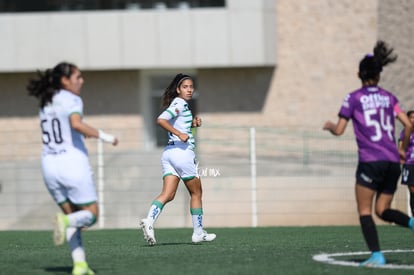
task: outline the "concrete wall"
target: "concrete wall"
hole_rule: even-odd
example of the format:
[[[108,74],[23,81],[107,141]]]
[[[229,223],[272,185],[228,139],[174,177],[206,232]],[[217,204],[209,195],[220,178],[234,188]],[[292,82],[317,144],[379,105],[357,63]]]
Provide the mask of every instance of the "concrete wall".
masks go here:
[[[341,140],[321,131],[324,120],[335,119],[343,97],[352,90],[361,86],[357,76],[358,63],[365,53],[371,52],[376,40],[382,38],[388,41],[400,56],[398,62],[385,69],[381,83],[385,87],[395,91],[405,106],[414,107],[412,91],[414,87],[412,73],[414,54],[412,49],[414,2],[403,0],[397,5],[392,0],[345,0],[339,1],[313,0],[277,0],[276,5],[276,23],[267,30],[274,28],[277,44],[265,43],[266,51],[273,49],[274,56],[267,54],[268,60],[255,68],[245,62],[245,67],[234,66],[228,53],[213,57],[212,67],[194,66],[188,69],[196,71],[199,78],[201,113],[204,125],[239,126],[264,126],[271,130],[285,127],[297,132],[299,137],[302,129],[311,129],[320,135],[327,134],[331,143]],[[346,171],[346,176],[333,174],[322,178],[310,175],[302,177],[296,174],[308,171],[297,169],[290,176],[274,175],[259,178],[260,196],[260,225],[284,225],[357,224],[355,205],[353,198],[353,167]],[[83,52],[79,57],[89,70],[86,71],[85,102],[89,112],[98,115],[86,118],[94,125],[119,131],[122,139],[140,139],[138,143],[121,143],[122,148],[114,157],[128,157],[128,153],[142,150],[145,140],[141,139],[137,129],[128,132],[129,125],[144,125],[142,118],[146,103],[141,101],[142,75],[146,74],[145,69],[115,70],[103,72],[93,68],[106,66],[100,58],[105,50],[94,53],[95,63],[85,63]],[[205,179],[205,194],[206,222],[207,226],[242,226],[250,224],[249,181],[248,176]],[[36,105],[20,93],[23,88],[27,73],[15,74],[2,74],[0,80],[1,102],[3,109],[0,125],[14,133],[20,133],[37,125],[36,117],[22,118]],[[145,215],[148,205],[160,186],[156,185],[150,192],[142,185],[137,188],[147,190],[142,197],[127,196],[134,206],[127,210],[132,217],[117,218],[119,209],[111,209],[114,222],[121,226],[135,226],[135,216]],[[26,132],[17,136],[5,135],[1,152],[2,156],[16,156],[25,161],[30,160],[37,149],[25,142],[35,134]],[[137,178],[146,169],[124,170],[121,166],[108,171],[107,176],[113,180],[113,188],[124,188],[126,193],[135,186]],[[17,70],[25,70],[17,58],[33,61],[36,57],[23,53],[17,57],[14,51],[21,51],[19,46],[10,53],[0,52],[1,57],[5,64],[15,64]],[[230,133],[224,134],[211,128],[197,132],[202,139],[214,137],[228,137],[228,142],[237,144],[238,138],[243,138],[229,127]],[[188,216],[188,208],[172,208],[160,220],[160,226],[170,226],[177,216]],[[401,187],[394,205],[400,209],[406,210],[405,188]],[[216,145],[205,143],[203,153],[214,157],[217,152]],[[233,53],[239,55],[244,54],[249,60],[250,46],[244,45]],[[18,174],[20,167],[8,166],[4,168],[17,170],[17,180],[25,180],[25,173]],[[240,2],[244,9],[250,8],[258,2],[245,0]],[[141,151],[143,158],[136,161],[136,165],[145,165],[150,159]],[[226,163],[236,169],[240,159],[236,157]],[[222,214],[224,208],[240,213],[229,217]],[[326,168],[321,173],[330,172],[328,166],[330,159],[319,159]],[[284,146],[302,146],[299,141],[293,144],[281,137]],[[223,59],[234,67],[223,67],[215,61]],[[308,206],[313,215],[303,217],[303,208]],[[173,71],[181,70],[167,62],[162,65]],[[35,66],[51,65],[50,59],[46,59]],[[240,193],[233,193],[231,187],[241,187]],[[3,195],[7,190],[6,178],[3,182]],[[137,59],[141,53],[128,52],[135,55],[131,60]],[[352,136],[352,127],[348,127],[346,134]],[[326,147],[327,141],[319,141],[321,147]],[[248,13],[242,12],[243,16],[253,20]],[[277,150],[269,147],[268,151],[277,154]],[[184,197],[179,197],[178,203],[185,202]],[[176,225],[189,224],[179,220]],[[5,24],[0,24],[0,28],[4,32]],[[11,47],[7,40],[4,47]],[[234,32],[240,36],[240,28]],[[246,173],[245,166],[239,170]],[[269,213],[270,208],[278,211]],[[241,202],[232,200],[239,197]],[[139,205],[133,204],[135,198]],[[20,110],[16,116],[15,109]]]
[[[139,97],[139,72],[135,70],[125,70],[121,71],[82,71],[85,81],[82,93],[82,97],[84,101],[84,107],[87,115],[128,115],[141,113],[141,107]],[[29,79],[36,77],[36,73],[6,73],[0,74],[0,117],[32,117],[37,115],[38,111],[38,104],[36,99],[28,96],[28,92],[26,89]]]
[[[344,95],[359,85],[356,76],[358,58],[368,50],[376,37],[377,1],[365,1],[356,3],[356,1],[300,1],[279,1],[277,9],[278,39],[279,43],[278,64],[265,109],[265,113],[274,120],[273,124],[310,125],[321,125],[324,118],[335,117],[338,108]],[[323,106],[323,108],[314,108],[317,106]]]
[[[397,95],[405,110],[414,109],[414,58],[413,46],[414,36],[414,2],[409,0],[399,0],[397,5],[393,0],[381,0],[379,5],[378,14],[379,18],[378,23],[378,38],[385,40],[394,48],[395,52],[398,56],[397,62],[386,67],[382,76],[381,83],[391,90]]]
[[[275,18],[274,2],[269,0],[251,1],[241,1],[229,0],[226,8],[217,8],[151,10],[76,12],[25,13],[13,14],[0,14],[0,35],[3,39],[0,45],[0,71],[7,72],[30,71],[40,68],[47,68],[65,59],[75,63],[85,70],[104,70],[140,68],[222,67],[235,66],[259,66],[274,65],[275,53],[269,45],[274,45],[274,24],[270,24]]]
[[[263,110],[255,114],[244,115],[239,113],[234,116],[229,116],[223,113],[220,119],[225,123],[236,119],[250,123],[259,123],[263,125],[301,127],[316,127],[321,128],[326,119],[335,119],[343,98],[347,93],[360,85],[357,74],[359,60],[365,53],[371,50],[377,38],[378,16],[378,0],[359,1],[351,0],[337,1],[277,0],[276,30],[277,44],[277,64],[269,87],[268,94]]]

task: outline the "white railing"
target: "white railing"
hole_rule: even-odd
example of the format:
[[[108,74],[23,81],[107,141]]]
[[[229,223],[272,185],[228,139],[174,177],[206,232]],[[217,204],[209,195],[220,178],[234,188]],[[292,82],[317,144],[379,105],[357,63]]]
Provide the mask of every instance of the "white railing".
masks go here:
[[[204,126],[197,131],[199,168],[203,186],[203,203],[206,226],[212,227],[298,225],[356,224],[357,220],[353,190],[356,161],[356,148],[352,133],[339,139],[319,130],[300,130],[244,127]],[[121,139],[120,146],[114,147],[91,140],[87,141],[91,163],[94,168],[99,197],[100,215],[97,228],[132,228],[138,226],[138,219],[146,215],[151,202],[162,189],[160,160],[162,148],[147,151],[139,137],[140,129],[129,128],[114,130]],[[40,146],[37,136],[29,129],[11,132],[1,129],[0,150],[0,230],[13,229],[50,229],[50,218],[58,209],[47,192],[42,179],[39,154]],[[188,191],[180,184],[175,200],[166,206],[157,223],[157,227],[190,227]],[[401,194],[397,194],[395,204],[406,211],[407,199],[405,189],[400,187]]]

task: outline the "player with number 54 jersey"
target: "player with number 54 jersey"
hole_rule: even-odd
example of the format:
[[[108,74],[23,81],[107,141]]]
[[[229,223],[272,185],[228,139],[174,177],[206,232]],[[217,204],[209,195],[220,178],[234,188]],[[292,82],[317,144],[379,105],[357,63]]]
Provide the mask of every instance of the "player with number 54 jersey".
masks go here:
[[[346,96],[339,111],[337,124],[331,121],[325,122],[323,129],[338,137],[343,134],[350,119],[352,121],[358,148],[359,159],[356,171],[355,193],[359,220],[365,241],[372,255],[367,259],[359,264],[362,266],[371,267],[382,266],[386,264],[386,260],[381,250],[375,222],[372,216],[373,208],[378,217],[384,221],[410,228],[414,233],[414,219],[399,210],[390,208],[397,187],[397,183],[401,173],[400,162],[404,160],[412,128],[411,123],[406,115],[401,109],[395,96],[378,85],[383,67],[396,61],[397,57],[389,46],[383,41],[377,41],[374,50],[374,54],[366,54],[360,62],[358,74],[361,81],[362,87]],[[394,135],[395,131],[395,117],[399,120],[404,127],[401,146],[397,148]]]
[[[378,86],[363,86],[363,87],[347,95],[344,100],[340,109],[338,116],[347,120],[351,119],[352,121],[355,135],[358,146],[359,161],[363,162],[376,161],[388,161],[399,162],[399,156],[395,139],[395,128],[394,117],[401,112],[397,98],[389,92]]]

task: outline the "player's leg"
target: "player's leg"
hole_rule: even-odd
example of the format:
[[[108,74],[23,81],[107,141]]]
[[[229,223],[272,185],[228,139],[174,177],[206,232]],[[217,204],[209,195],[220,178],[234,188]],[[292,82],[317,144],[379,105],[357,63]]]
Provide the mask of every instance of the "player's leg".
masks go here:
[[[385,221],[397,224],[404,227],[408,227],[412,230],[414,227],[414,219],[409,217],[409,216],[404,213],[400,211],[395,209],[391,209],[391,203],[393,198],[393,194],[389,194],[381,193],[380,195],[379,193],[376,203],[376,212],[379,217]]]
[[[165,204],[169,202],[174,199],[178,186],[180,179],[178,174],[174,168],[172,164],[171,157],[175,156],[174,150],[164,150],[161,160],[162,167],[163,181],[163,187],[161,193],[154,200],[151,205],[146,218],[140,220],[140,226],[142,230],[144,235],[144,239],[148,242],[149,245],[154,245],[156,242],[154,230],[154,223],[158,218],[162,211]]]
[[[183,180],[188,191],[190,195],[190,211],[192,218],[193,227],[192,242],[197,243],[205,241],[211,241],[216,238],[216,234],[208,234],[203,228],[203,217],[202,194],[202,188],[201,181],[198,174],[197,165],[195,154],[193,150],[187,149],[188,150],[181,151],[181,155],[179,159],[175,160],[176,165],[176,169],[180,175],[181,179]]]
[[[414,217],[414,182],[413,185],[409,185],[408,187],[410,196],[410,206],[412,217]]]
[[[358,183],[355,186],[355,191],[358,211],[360,219],[360,223],[363,235],[366,243],[368,247],[372,254],[370,258],[365,261],[361,263],[361,266],[372,266],[381,265],[385,264],[385,259],[382,254],[380,248],[378,236],[375,223],[372,217],[372,203],[375,193],[375,191]]]
[[[161,213],[163,208],[166,204],[174,199],[178,186],[180,180],[178,176],[171,174],[164,176],[163,181],[163,187],[161,193],[157,197],[152,203],[148,212],[147,217],[140,220],[140,226],[143,230],[144,238],[148,243],[150,245],[155,245],[156,241],[155,237],[154,226],[155,221],[156,221]]]
[[[91,275],[94,274],[93,270],[89,268],[88,264],[86,260],[86,254],[82,243],[82,239],[81,232],[82,228],[88,227],[95,223],[98,215],[98,206],[96,202],[89,205],[78,206],[79,210],[72,213],[66,216],[68,219],[68,227],[66,231],[66,239],[68,243],[71,253],[72,259],[74,263],[72,274],[87,274]]]
[[[202,188],[201,181],[198,176],[184,181],[186,187],[190,194],[190,211],[192,218],[193,228],[192,243],[199,243],[205,241],[213,241],[216,237],[216,235],[212,233],[207,233],[203,228],[203,219],[202,196]]]
[[[82,244],[81,231],[83,227],[91,226],[96,221],[96,217],[98,214],[98,207],[96,203],[89,205],[78,207],[69,202],[66,202],[59,205],[65,214],[59,213],[56,215],[55,236],[63,236],[63,240],[59,244],[63,243],[65,238],[68,243],[74,265],[73,270],[73,274],[95,274],[88,266],[84,249]]]
[[[74,210],[68,199],[68,194],[66,186],[60,182],[59,177],[60,179],[59,170],[60,172],[59,163],[59,155],[44,155],[42,158],[42,172],[45,184],[50,194],[59,207],[60,207],[64,214],[61,213],[57,213],[54,218],[54,225],[53,238],[55,245],[62,245],[65,240],[67,225],[65,222],[65,214],[71,214]]]
[[[401,172],[399,163],[394,163],[389,165],[387,176],[385,177],[385,181],[382,187],[382,191],[378,194],[375,207],[376,213],[380,218],[388,222],[394,223],[404,227],[408,227],[414,230],[414,220],[404,213],[400,211],[395,209],[391,209],[391,205],[397,186],[400,174]]]
[[[171,174],[172,175],[168,175],[164,176],[163,181],[163,187],[161,192],[155,199],[152,203],[152,204],[148,212],[147,219],[153,224],[157,219],[162,211],[163,208],[166,204],[174,199],[177,191],[180,179],[178,176]]]
[[[57,245],[61,245],[64,243],[66,235],[66,231],[68,227],[68,224],[66,219],[66,215],[72,213],[74,210],[72,206],[68,201],[64,201],[64,202],[58,204],[61,209],[63,213],[56,213],[54,220],[54,227],[53,236],[54,244]]]
[[[414,218],[414,165],[412,164],[404,164],[402,168],[401,183],[401,184],[406,185],[407,185],[409,194],[409,199],[411,214]]]
[[[97,220],[99,214],[99,210],[95,185],[93,178],[93,173],[88,159],[85,155],[75,152],[66,154],[62,162],[62,167],[68,167],[61,174],[61,178],[68,190],[68,200],[72,206],[72,212],[63,217],[65,223],[67,227],[66,234],[66,239],[68,243],[74,265],[73,274],[94,274],[87,264],[85,251],[83,246],[81,233],[83,228],[91,227]]]

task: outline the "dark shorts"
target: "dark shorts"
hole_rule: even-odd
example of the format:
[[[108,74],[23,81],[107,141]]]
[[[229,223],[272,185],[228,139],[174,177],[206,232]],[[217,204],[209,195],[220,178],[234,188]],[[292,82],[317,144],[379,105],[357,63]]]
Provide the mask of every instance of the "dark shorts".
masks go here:
[[[383,161],[379,161],[377,162],[360,162],[357,167],[356,176],[357,183],[363,186],[367,187],[380,193],[394,194],[396,190],[398,182],[401,172],[400,164],[399,163]]]
[[[412,186],[414,186],[414,164],[404,164],[402,170],[402,172],[401,177],[402,175],[401,183],[405,185]]]

